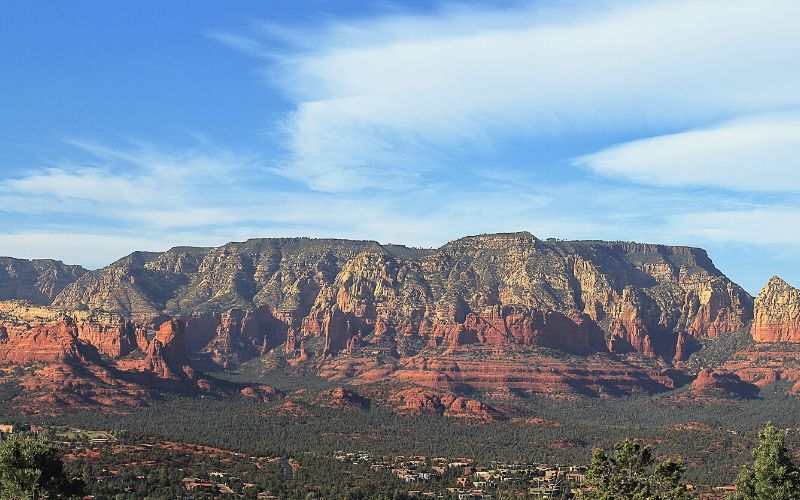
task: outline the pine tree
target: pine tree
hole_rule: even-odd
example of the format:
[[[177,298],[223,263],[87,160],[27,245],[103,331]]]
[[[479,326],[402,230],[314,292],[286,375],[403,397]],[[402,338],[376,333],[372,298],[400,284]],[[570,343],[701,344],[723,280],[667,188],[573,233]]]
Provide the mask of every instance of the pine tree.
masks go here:
[[[64,473],[63,466],[58,450],[53,446],[43,440],[25,436],[19,437],[13,436],[0,442],[0,499],[28,500],[57,498],[63,495],[67,496],[78,493],[81,488],[81,484],[67,479]]]
[[[759,445],[753,452],[754,462],[741,470],[736,481],[737,493],[735,498],[743,500],[788,500],[800,498],[800,471],[793,462],[790,454],[785,445],[785,432],[777,430],[771,422],[759,433]]]
[[[687,498],[686,487],[681,481],[685,468],[683,464],[669,458],[656,464],[650,448],[635,440],[626,440],[615,444],[613,457],[609,457],[603,450],[594,450],[586,481],[593,490],[589,497],[601,500],[615,500],[619,499],[642,500],[648,499],[659,500],[676,500]]]

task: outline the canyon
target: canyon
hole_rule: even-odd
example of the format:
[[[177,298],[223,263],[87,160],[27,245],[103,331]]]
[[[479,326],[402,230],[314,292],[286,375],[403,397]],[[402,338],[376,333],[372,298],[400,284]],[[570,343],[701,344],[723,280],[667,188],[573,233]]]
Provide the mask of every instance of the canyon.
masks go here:
[[[261,394],[257,388],[241,389],[206,373],[226,373],[255,362],[290,372],[304,372],[347,387],[326,400],[330,406],[362,406],[378,387],[388,387],[387,397],[376,400],[407,413],[433,411],[447,415],[488,420],[503,418],[514,399],[537,394],[549,397],[610,397],[667,392],[689,385],[695,392],[748,396],[759,387],[777,380],[795,380],[793,344],[800,344],[800,293],[775,277],[755,299],[716,268],[704,249],[624,242],[541,240],[527,232],[468,236],[431,250],[365,241],[299,238],[254,239],[213,248],[177,247],[165,252],[135,252],[101,269],[89,270],[56,262],[0,258],[0,365],[5,371],[0,381],[13,380],[15,367],[34,366],[21,382],[25,389],[18,402],[33,411],[41,401],[61,400],[65,409],[73,405],[123,407],[140,404],[162,391],[186,394]],[[698,371],[687,369],[705,348],[749,328],[752,345]],[[758,354],[768,347],[785,363],[777,367]]]

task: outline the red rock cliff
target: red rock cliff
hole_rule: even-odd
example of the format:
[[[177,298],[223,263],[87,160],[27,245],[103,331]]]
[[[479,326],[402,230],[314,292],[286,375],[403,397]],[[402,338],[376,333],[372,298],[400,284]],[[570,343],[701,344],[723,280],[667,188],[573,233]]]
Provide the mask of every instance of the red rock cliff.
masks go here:
[[[773,277],[755,299],[754,318],[751,332],[753,339],[757,342],[800,342],[800,290],[793,287],[778,277]]]
[[[163,379],[179,379],[187,376],[186,369],[190,363],[186,356],[185,339],[185,332],[183,322],[176,320],[168,320],[161,324],[155,337],[150,343],[143,364],[143,370],[151,372]]]
[[[66,312],[56,308],[34,305],[18,301],[1,301],[0,306],[0,362],[13,362],[18,363],[48,361],[70,357],[78,359],[95,358],[98,353],[116,357],[127,354],[135,348],[135,341],[130,323],[117,314],[95,313],[84,311]]]

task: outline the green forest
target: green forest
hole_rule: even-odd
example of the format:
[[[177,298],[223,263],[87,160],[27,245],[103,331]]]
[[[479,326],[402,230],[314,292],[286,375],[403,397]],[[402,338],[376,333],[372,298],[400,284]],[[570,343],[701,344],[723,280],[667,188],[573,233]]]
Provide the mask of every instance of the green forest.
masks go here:
[[[732,481],[756,440],[757,432],[770,420],[783,429],[796,426],[797,400],[776,387],[773,393],[762,392],[762,399],[711,403],[674,402],[667,398],[645,397],[559,401],[543,398],[529,400],[531,413],[558,423],[553,425],[530,425],[514,421],[472,423],[435,415],[404,416],[377,405],[365,410],[337,410],[309,404],[303,407],[303,414],[294,416],[268,411],[269,405],[249,398],[167,398],[149,407],[125,413],[82,412],[53,417],[11,417],[20,422],[72,425],[84,428],[127,431],[140,436],[154,436],[257,454],[292,455],[310,452],[326,455],[338,450],[361,450],[382,454],[414,454],[432,456],[469,457],[485,462],[496,460],[574,464],[587,463],[592,448],[612,446],[617,441],[636,438],[653,446],[660,455],[679,457],[689,465],[687,478],[711,484],[726,484]],[[800,438],[794,430],[787,438],[790,445],[796,445]]]

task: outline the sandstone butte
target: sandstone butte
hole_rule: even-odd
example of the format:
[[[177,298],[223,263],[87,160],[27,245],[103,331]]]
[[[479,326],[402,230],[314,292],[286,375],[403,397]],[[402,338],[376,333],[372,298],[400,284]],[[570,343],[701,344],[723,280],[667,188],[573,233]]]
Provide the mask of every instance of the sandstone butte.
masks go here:
[[[754,397],[757,392],[756,387],[744,381],[736,374],[723,369],[716,369],[704,368],[698,373],[696,378],[692,383],[691,388],[694,397],[701,396],[716,396],[721,395],[725,396],[732,395],[745,398]]]
[[[756,298],[753,324],[751,331],[754,340],[758,342],[800,342],[800,290],[794,288],[778,277],[774,275]]]
[[[739,351],[723,364],[721,368],[734,372],[743,380],[760,387],[779,381],[789,382],[790,386],[789,392],[796,395],[800,394],[800,352],[797,348],[797,344],[800,340],[800,292],[778,277],[772,277],[755,299],[754,318],[751,327],[751,335],[755,344],[749,348]]]
[[[54,271],[18,273],[23,297],[9,296],[9,278],[0,275],[4,299],[25,298],[29,303],[13,301],[0,305],[0,363],[42,362],[70,358],[101,368],[139,390],[168,381],[180,390],[211,390],[211,383],[193,367],[199,359],[223,369],[260,356],[284,357],[294,366],[309,366],[328,379],[367,385],[391,379],[402,387],[448,393],[465,387],[497,394],[511,390],[526,393],[612,395],[668,390],[681,384],[685,376],[671,366],[689,357],[697,339],[715,338],[744,329],[754,319],[753,298],[719,271],[702,249],[621,242],[540,240],[527,232],[464,237],[435,249],[420,249],[362,241],[291,238],[250,240],[214,248],[178,247],[162,253],[136,252],[101,269],[88,271],[52,263]],[[772,280],[765,289],[778,298],[757,299],[753,335],[756,342],[797,339],[797,290]],[[451,414],[468,411],[484,412],[473,402],[443,403]],[[388,398],[404,408],[415,398]],[[17,269],[30,268],[15,259]]]

